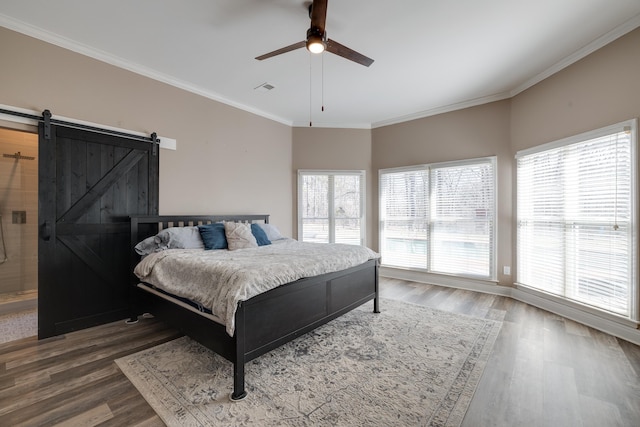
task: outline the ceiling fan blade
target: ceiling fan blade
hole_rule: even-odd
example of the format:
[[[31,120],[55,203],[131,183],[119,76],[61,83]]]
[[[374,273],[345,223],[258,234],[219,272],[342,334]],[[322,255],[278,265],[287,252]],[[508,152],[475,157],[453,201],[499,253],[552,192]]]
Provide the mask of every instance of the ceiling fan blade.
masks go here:
[[[311,8],[311,16],[310,14],[311,22],[311,28],[316,28],[320,30],[324,35],[325,28],[327,9],[328,0],[313,0]]]
[[[327,45],[326,49],[327,51],[345,58],[352,61],[368,67],[375,61],[335,41],[329,38],[326,43]]]
[[[255,59],[260,60],[268,59],[269,58],[291,51],[295,50],[299,48],[306,47],[306,41],[301,41],[285,47],[276,50],[262,55],[255,58]]]

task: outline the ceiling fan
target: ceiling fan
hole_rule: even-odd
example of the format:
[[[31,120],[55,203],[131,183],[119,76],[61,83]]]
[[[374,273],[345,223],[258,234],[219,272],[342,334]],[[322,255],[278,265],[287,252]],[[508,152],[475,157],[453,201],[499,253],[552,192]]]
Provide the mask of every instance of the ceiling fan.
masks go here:
[[[375,61],[327,37],[325,26],[328,0],[314,0],[309,6],[309,13],[311,21],[310,27],[307,31],[307,37],[305,41],[298,42],[293,44],[262,55],[254,58],[258,60],[264,60],[300,48],[305,47],[312,53],[321,53],[327,51],[357,63],[368,67]]]

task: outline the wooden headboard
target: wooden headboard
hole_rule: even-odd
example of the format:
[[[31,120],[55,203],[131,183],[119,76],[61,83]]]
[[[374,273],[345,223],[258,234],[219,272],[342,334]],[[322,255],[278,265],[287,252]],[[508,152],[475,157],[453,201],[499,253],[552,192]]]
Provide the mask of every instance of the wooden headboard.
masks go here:
[[[254,214],[252,215],[160,215],[130,216],[130,226],[131,248],[144,239],[151,236],[168,227],[176,227],[200,225],[218,222],[227,221],[251,223],[269,223],[269,214]]]

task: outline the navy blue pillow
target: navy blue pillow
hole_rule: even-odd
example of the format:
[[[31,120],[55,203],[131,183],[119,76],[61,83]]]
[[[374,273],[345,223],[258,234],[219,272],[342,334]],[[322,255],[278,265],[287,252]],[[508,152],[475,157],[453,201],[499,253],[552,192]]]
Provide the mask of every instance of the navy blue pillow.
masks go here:
[[[271,242],[268,238],[264,230],[257,224],[251,224],[251,230],[253,235],[256,239],[258,246],[270,245],[272,243]]]
[[[218,249],[227,249],[228,247],[225,231],[224,223],[212,223],[210,224],[202,225],[198,225],[198,229],[204,244],[205,250]]]

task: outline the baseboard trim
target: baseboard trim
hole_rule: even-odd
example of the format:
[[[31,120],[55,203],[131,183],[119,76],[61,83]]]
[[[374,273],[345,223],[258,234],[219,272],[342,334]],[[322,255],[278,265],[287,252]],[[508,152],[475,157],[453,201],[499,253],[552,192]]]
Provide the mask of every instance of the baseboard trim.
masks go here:
[[[446,276],[409,270],[381,267],[379,271],[380,276],[389,278],[412,281],[449,287],[508,297],[550,312],[593,328],[640,346],[640,331],[637,324],[626,320],[616,321],[595,313],[589,312],[554,300],[550,297],[542,296],[513,287],[501,285],[494,282],[473,279],[453,276]]]
[[[510,297],[514,299],[545,310],[617,337],[633,343],[640,346],[640,331],[634,323],[630,321],[622,319],[618,321],[603,317],[607,314],[600,315],[570,306],[561,302],[555,301],[550,297],[539,296],[529,292],[515,288],[512,288]]]
[[[505,286],[498,285],[496,282],[485,280],[468,278],[450,275],[443,275],[404,269],[398,269],[384,266],[379,268],[379,276],[422,283],[440,285],[460,289],[475,291],[504,296],[510,296],[510,288]]]

